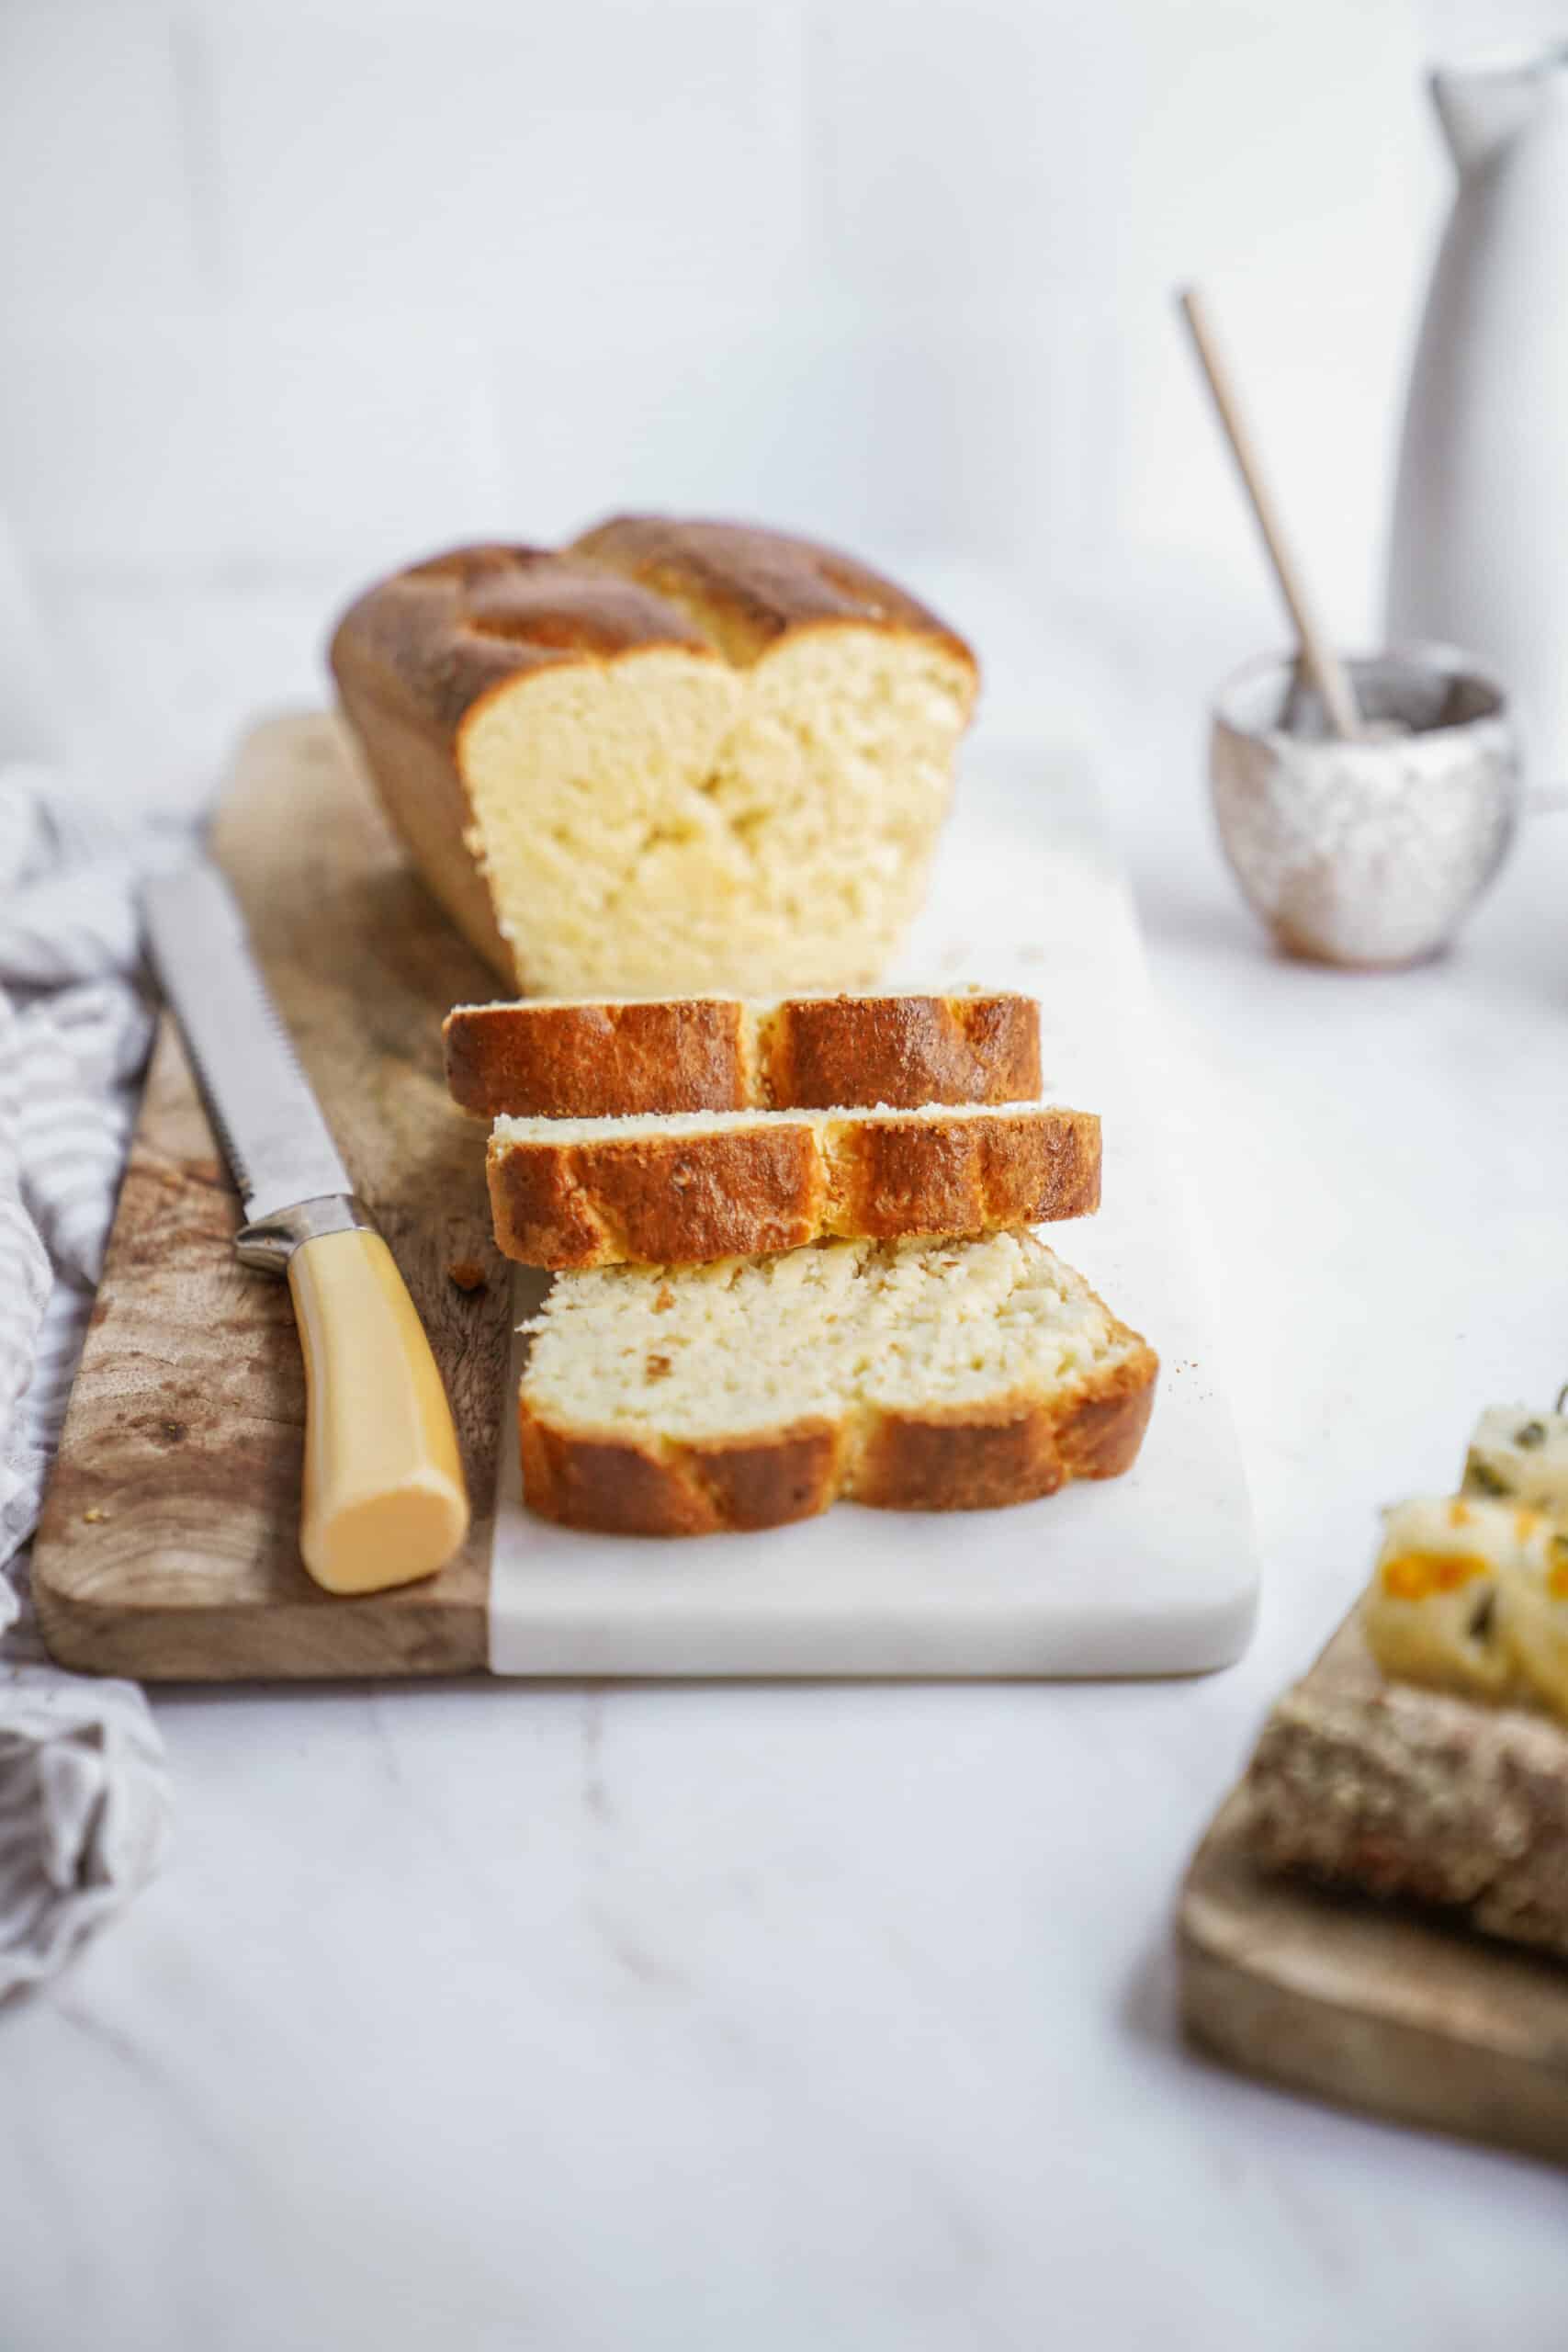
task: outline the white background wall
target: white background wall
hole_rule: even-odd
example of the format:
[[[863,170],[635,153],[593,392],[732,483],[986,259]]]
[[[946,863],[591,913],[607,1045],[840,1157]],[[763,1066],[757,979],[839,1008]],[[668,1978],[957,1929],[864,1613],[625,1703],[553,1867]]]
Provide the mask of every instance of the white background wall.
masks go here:
[[[628,501],[756,512],[888,552],[954,550],[1088,594],[1145,560],[1157,577],[1256,576],[1256,557],[1168,307],[1172,282],[1199,275],[1213,291],[1325,603],[1349,635],[1370,627],[1400,378],[1446,178],[1419,82],[1428,53],[1502,30],[1568,29],[1565,9],[1387,0],[3,0],[0,23],[0,284],[7,329],[0,395],[0,512],[40,568],[321,562],[368,567],[471,532],[548,537]]]

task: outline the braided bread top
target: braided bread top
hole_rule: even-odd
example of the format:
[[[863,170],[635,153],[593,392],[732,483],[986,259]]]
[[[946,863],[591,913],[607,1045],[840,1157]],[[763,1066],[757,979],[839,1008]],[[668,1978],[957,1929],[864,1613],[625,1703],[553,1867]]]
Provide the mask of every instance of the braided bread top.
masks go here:
[[[755,526],[625,515],[607,521],[559,550],[493,542],[457,548],[412,565],[372,586],[347,609],[333,637],[329,661],[340,682],[398,702],[442,734],[453,732],[469,707],[494,686],[540,667],[666,645],[748,667],[782,637],[797,629],[849,625],[917,633],[937,639],[974,669],[972,650],[931,612],[884,577],[838,550]]]

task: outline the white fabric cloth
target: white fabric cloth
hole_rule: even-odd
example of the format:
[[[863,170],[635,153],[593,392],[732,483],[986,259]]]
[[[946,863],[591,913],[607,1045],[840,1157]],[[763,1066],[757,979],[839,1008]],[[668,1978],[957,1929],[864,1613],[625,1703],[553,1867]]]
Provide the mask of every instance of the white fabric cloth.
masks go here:
[[[154,1871],[164,1846],[170,1807],[162,1745],[144,1698],[135,1685],[66,1675],[51,1668],[14,1665],[0,1668],[0,1996],[54,1973],[86,1934],[122,1908]]]
[[[100,808],[48,769],[15,765],[0,770],[0,1996],[53,1973],[85,1935],[127,1903],[155,1868],[168,1822],[169,1794],[160,1740],[142,1693],[132,1684],[65,1675],[44,1663],[27,1594],[26,1558],[103,1258],[153,1012],[141,970],[134,886],[140,873],[168,859],[169,844],[157,834],[123,835]]]

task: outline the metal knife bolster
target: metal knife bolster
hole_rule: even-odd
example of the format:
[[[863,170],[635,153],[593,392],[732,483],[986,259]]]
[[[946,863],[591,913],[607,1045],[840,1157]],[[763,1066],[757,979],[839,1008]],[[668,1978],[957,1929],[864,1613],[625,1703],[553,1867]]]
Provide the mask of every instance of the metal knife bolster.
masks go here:
[[[241,1227],[234,1238],[236,1256],[246,1266],[283,1276],[296,1250],[308,1241],[325,1235],[351,1230],[378,1231],[373,1217],[355,1195],[340,1193],[314,1197],[281,1209]]]

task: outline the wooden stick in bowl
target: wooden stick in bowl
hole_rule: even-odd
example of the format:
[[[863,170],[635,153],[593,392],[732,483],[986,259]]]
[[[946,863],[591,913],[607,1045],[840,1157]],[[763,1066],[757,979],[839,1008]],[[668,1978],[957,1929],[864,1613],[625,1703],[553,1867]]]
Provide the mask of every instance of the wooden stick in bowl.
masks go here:
[[[1226,438],[1251,505],[1267,552],[1299,639],[1302,662],[1322,699],[1332,730],[1348,741],[1361,738],[1364,729],[1349,676],[1318,618],[1293,553],[1288,542],[1231,375],[1219,348],[1204,297],[1198,288],[1183,288],[1178,298]]]

